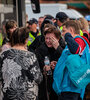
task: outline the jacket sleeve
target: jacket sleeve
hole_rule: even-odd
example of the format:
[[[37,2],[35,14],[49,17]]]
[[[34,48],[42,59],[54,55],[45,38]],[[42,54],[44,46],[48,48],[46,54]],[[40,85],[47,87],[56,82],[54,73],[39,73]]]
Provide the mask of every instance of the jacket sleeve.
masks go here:
[[[63,49],[60,45],[59,45],[57,49],[56,50],[57,55],[61,56]]]
[[[32,56],[32,60],[33,64],[30,71],[31,71],[32,76],[33,74],[34,79],[36,82],[36,83],[40,84],[40,82],[41,82],[43,78],[39,65],[35,54]]]
[[[56,48],[56,53],[59,55],[61,55],[63,50],[65,47],[65,41],[61,38],[59,42],[59,45],[57,49]]]
[[[44,60],[44,58],[41,53],[42,53],[40,48],[38,48],[37,50],[36,48],[35,54],[36,52],[36,56],[38,60],[41,71],[42,72],[43,72]]]
[[[70,33],[66,33],[65,36],[65,40],[67,43],[69,49],[72,54],[74,54],[78,53],[80,49],[79,45],[74,39],[71,35]]]

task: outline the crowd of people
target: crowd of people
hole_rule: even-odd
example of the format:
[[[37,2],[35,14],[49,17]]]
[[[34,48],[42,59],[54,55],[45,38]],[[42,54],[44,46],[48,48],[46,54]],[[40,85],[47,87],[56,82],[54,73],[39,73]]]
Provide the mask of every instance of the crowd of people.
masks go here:
[[[39,17],[39,19],[31,18],[29,21],[27,15],[26,26],[24,27],[18,27],[17,22],[14,20],[10,20],[5,23],[5,30],[6,34],[0,41],[0,93],[0,100],[83,100],[85,97],[87,90],[87,86],[89,83],[84,86],[86,87],[81,88],[75,85],[72,80],[70,74],[69,76],[68,64],[66,63],[69,56],[70,55],[78,55],[85,58],[85,62],[83,63],[87,63],[86,60],[86,48],[89,54],[90,51],[85,47],[90,47],[90,42],[89,27],[88,22],[84,17],[78,19],[72,20],[63,12],[58,12],[55,17],[55,18],[51,15],[48,14],[43,16]],[[45,64],[45,59],[47,56],[48,60]],[[51,71],[51,74],[48,74],[49,71]]]

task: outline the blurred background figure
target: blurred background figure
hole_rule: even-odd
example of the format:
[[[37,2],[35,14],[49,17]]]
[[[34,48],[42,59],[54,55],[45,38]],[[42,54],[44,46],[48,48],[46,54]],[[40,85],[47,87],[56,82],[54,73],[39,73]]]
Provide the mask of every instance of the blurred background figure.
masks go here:
[[[0,83],[2,83],[2,90],[1,88],[3,95],[3,99],[1,100],[37,100],[38,96],[38,85],[42,80],[42,75],[40,71],[39,65],[37,61],[37,59],[35,55],[36,54],[34,54],[30,52],[26,49],[27,44],[29,35],[29,30],[27,28],[23,28],[23,27],[21,28],[17,28],[13,33],[11,37],[11,44],[12,48],[5,51],[1,54],[0,59],[1,64],[0,65]]]
[[[90,40],[89,29],[89,25],[87,20],[83,17],[82,17],[78,19],[80,22],[80,29],[82,30],[83,36],[87,37],[88,39],[89,40]]]
[[[85,31],[89,32],[89,25],[87,20],[83,17],[79,18],[80,23],[81,21],[82,26],[82,30],[87,30]]]
[[[90,15],[86,15],[85,18],[88,22],[89,26],[89,34],[90,32]]]
[[[1,48],[3,40],[3,37],[1,29],[0,30],[0,48]]]
[[[1,49],[2,45],[6,43],[6,31],[5,27],[6,21],[3,21],[2,24],[2,29],[0,29],[0,47]]]
[[[49,19],[50,20],[54,23],[54,17],[51,15],[44,15],[45,19]]]
[[[29,33],[29,37],[28,44],[27,42],[28,48],[32,43],[33,41],[34,43],[35,38],[40,35],[41,35],[39,32],[38,28],[37,30],[38,24],[38,23],[37,19],[33,18],[31,19],[27,22],[28,24],[28,26],[26,27],[28,27],[30,32]]]
[[[41,26],[41,33],[43,36],[43,32],[44,26],[45,24],[49,23],[54,25],[54,17],[50,15],[44,15],[44,20]]]
[[[41,29],[41,25],[44,20],[44,17],[42,15],[41,18],[40,16],[38,20],[39,30]]]
[[[69,17],[63,12],[58,12],[56,15],[56,19],[55,17],[57,25],[59,28],[62,33],[62,30],[63,26],[62,28],[63,23],[64,23],[69,20]]]
[[[7,49],[11,47],[11,37],[13,32],[17,27],[17,22],[14,20],[10,20],[8,21],[7,21],[5,26],[6,34],[7,35],[4,39],[3,42],[2,51]]]
[[[27,24],[28,20],[28,14],[26,14],[26,27],[28,26],[28,22]]]

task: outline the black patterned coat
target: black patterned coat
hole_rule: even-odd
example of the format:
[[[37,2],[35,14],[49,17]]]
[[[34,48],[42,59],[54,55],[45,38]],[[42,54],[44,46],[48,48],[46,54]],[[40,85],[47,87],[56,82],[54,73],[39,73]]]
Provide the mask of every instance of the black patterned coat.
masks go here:
[[[8,49],[10,50],[7,50],[2,53],[1,52],[0,59],[0,77],[1,91],[3,95],[2,94],[3,99],[1,100],[37,100],[38,96],[38,84],[41,82],[42,78],[42,74],[41,74],[39,66],[37,60],[36,56],[32,53],[27,51],[12,49]]]

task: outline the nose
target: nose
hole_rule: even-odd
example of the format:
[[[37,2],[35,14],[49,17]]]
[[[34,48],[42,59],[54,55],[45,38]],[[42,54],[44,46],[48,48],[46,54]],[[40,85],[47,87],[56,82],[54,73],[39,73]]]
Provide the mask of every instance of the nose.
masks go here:
[[[48,43],[50,40],[50,38],[48,38],[47,41]]]

